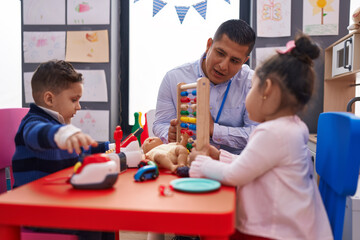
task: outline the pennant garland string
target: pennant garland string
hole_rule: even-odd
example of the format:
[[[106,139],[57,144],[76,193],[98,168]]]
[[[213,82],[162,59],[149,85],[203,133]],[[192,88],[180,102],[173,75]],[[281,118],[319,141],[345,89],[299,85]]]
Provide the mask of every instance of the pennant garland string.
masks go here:
[[[201,16],[205,19],[206,19],[207,5],[207,0],[205,0],[192,5],[199,14]],[[182,24],[188,11],[190,7],[191,6],[175,6],[176,11],[181,24]],[[161,0],[153,0],[153,17],[160,11],[164,8],[167,3]],[[230,1],[231,0],[223,0],[229,4],[231,4]],[[134,0],[134,3],[141,1],[139,0]]]

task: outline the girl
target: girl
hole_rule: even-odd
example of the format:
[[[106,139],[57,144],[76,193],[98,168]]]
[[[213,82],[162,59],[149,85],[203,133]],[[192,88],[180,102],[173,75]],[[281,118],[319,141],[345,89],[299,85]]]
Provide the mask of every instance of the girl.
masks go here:
[[[190,169],[190,176],[211,178],[228,185],[237,186],[237,203],[236,232],[230,239],[323,239],[333,239],[326,212],[316,183],[313,178],[313,167],[307,145],[309,133],[305,123],[296,115],[309,101],[313,92],[315,76],[311,61],[319,56],[320,50],[307,36],[302,34],[287,44],[287,50],[278,53],[264,62],[261,66],[256,69],[252,82],[253,86],[246,99],[246,106],[250,119],[260,123],[250,136],[248,144],[240,155],[233,155],[223,150],[219,151],[215,147],[208,146],[200,152],[193,151],[190,155],[190,160],[196,159],[192,162]],[[220,161],[212,161],[218,158]]]

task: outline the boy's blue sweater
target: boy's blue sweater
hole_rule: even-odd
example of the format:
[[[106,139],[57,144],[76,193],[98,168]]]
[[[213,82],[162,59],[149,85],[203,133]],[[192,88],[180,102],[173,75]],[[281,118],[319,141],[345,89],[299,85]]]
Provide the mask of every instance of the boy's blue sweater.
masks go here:
[[[62,124],[40,108],[34,104],[30,104],[30,109],[28,113],[22,120],[15,138],[16,149],[12,161],[12,166],[14,174],[14,178],[15,182],[14,187],[17,187],[45,176],[63,169],[73,166],[79,160],[79,155],[74,152],[70,155],[66,150],[62,150],[58,148],[54,140],[54,136],[60,127],[65,126]],[[88,154],[104,152],[109,149],[109,142],[101,143],[95,148],[90,148],[87,152]]]

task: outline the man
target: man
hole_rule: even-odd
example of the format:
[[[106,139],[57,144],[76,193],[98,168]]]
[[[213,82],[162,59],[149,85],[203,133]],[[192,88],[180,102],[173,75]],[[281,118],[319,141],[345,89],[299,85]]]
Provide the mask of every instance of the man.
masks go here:
[[[255,32],[247,23],[239,19],[223,22],[216,32],[213,39],[209,38],[207,42],[206,51],[200,59],[194,62],[186,64],[169,71],[165,76],[161,84],[158,95],[155,119],[153,126],[153,131],[156,136],[160,137],[163,142],[172,142],[176,141],[176,127],[177,123],[176,116],[177,90],[177,83],[183,82],[187,84],[195,82],[199,77],[206,77],[211,81],[210,88],[210,142],[219,148],[224,149],[232,153],[239,154],[246,145],[249,136],[256,123],[249,120],[247,112],[245,108],[245,98],[251,87],[251,81],[253,72],[248,65],[244,64],[248,59],[256,40]]]

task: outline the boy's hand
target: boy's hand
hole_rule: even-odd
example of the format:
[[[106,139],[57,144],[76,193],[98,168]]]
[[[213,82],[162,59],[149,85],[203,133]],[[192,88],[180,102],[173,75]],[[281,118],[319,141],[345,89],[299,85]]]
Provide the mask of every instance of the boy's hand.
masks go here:
[[[69,153],[73,153],[74,148],[77,154],[80,154],[82,150],[81,151],[81,147],[84,147],[85,150],[88,150],[90,145],[91,146],[95,147],[98,146],[98,143],[88,135],[84,133],[80,132],[78,132],[68,137],[65,143],[66,148]]]
[[[70,124],[69,124],[59,128],[54,137],[54,140],[58,147],[59,148],[63,150],[67,150],[69,153],[73,153],[74,149],[78,155],[82,152],[81,147],[83,147],[87,150],[88,150],[90,145],[95,147],[99,144],[88,135],[84,133],[82,133],[80,129]]]

